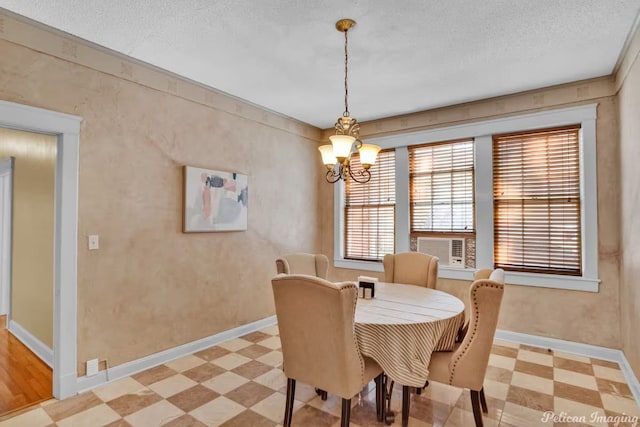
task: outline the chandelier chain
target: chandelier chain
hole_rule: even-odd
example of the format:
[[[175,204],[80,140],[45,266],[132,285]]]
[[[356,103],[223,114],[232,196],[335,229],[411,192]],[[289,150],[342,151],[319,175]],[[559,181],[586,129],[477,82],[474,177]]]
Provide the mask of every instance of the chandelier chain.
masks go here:
[[[348,34],[347,36],[348,30],[344,30],[345,40],[345,46],[344,50],[345,56],[345,76],[344,80],[345,94],[344,100],[345,104],[345,110],[343,114],[344,117],[349,117],[350,115],[348,105]]]

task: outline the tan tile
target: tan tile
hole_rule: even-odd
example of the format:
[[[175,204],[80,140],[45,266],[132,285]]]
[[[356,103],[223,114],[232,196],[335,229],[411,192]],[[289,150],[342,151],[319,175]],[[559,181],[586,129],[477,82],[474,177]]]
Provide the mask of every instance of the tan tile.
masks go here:
[[[105,402],[107,402],[126,394],[136,393],[146,389],[146,387],[130,377],[126,377],[114,382],[104,385],[93,390],[93,393]]]
[[[184,357],[183,357],[167,363],[165,365],[170,368],[178,372],[182,372],[203,364],[207,362],[203,359],[193,355],[189,355]]]
[[[43,427],[51,424],[53,421],[49,415],[45,412],[43,408],[38,408],[25,412],[3,421],[0,421],[0,427],[23,427],[27,426],[32,427]]]
[[[260,362],[273,367],[277,367],[282,365],[283,360],[283,356],[281,352],[276,350],[277,351],[272,351],[264,355],[257,358],[256,360]]]
[[[253,381],[266,386],[274,390],[278,390],[287,384],[287,379],[282,370],[278,369],[273,369],[266,373],[255,378]]]
[[[600,427],[608,427],[607,422],[593,422],[591,417],[606,416],[603,409],[559,397],[554,397],[554,414],[562,414],[564,413],[566,417],[577,417],[576,421],[585,423],[589,425]]]
[[[498,345],[494,344],[491,349],[491,353],[494,354],[508,357],[516,359],[519,351],[517,348],[509,347],[505,347]]]
[[[511,384],[519,387],[528,389],[540,392],[545,394],[552,395],[554,394],[554,382],[548,379],[519,372],[514,372]]]
[[[618,382],[623,383],[627,383],[621,371],[618,369],[597,365],[593,365],[593,370],[596,377]]]
[[[553,354],[552,350],[547,348],[541,347],[532,346],[524,344],[521,344],[519,348],[527,351],[542,354],[551,355]]]
[[[225,394],[226,397],[248,408],[259,402],[275,392],[275,391],[263,385],[253,382],[248,382]]]
[[[247,426],[256,427],[273,427],[278,425],[278,424],[250,410],[245,410],[231,419],[222,424],[221,427],[249,427]]]
[[[591,364],[601,366],[607,367],[613,369],[618,369],[619,371],[620,367],[617,362],[609,361],[594,358],[590,358]]]
[[[230,350],[218,346],[214,346],[196,353],[194,355],[204,360],[209,361],[219,358],[230,353]]]
[[[317,395],[315,388],[307,384],[301,382],[297,382],[295,390],[295,400],[299,401],[303,403],[306,403],[315,398]],[[286,396],[286,390],[287,388],[286,385],[277,390],[277,391],[282,394]]]
[[[518,360],[515,365],[514,372],[521,372],[526,373],[530,375],[537,376],[553,380],[554,378],[554,372],[553,367],[549,366],[545,366],[533,363]]]
[[[609,411],[605,409],[605,414],[607,417],[606,421],[609,423],[609,427],[636,427],[640,426],[640,416],[629,415],[625,414],[620,414],[615,412]]]
[[[601,378],[596,378],[598,389],[601,393],[606,393],[622,397],[633,398],[633,395],[628,385],[625,383],[616,382]]]
[[[248,358],[234,353],[230,353],[230,354],[214,360],[211,363],[220,367],[227,370],[231,370],[252,360]]]
[[[269,326],[260,330],[260,332],[262,332],[269,335],[279,335],[279,330],[277,324],[275,324],[270,326]]]
[[[285,400],[286,400],[284,395],[280,393],[274,393],[252,406],[250,409],[259,414],[277,423],[282,423],[284,416]],[[296,401],[294,403],[294,413],[304,405],[300,402]]]
[[[562,358],[554,357],[553,364],[554,368],[559,368],[592,376],[594,372],[591,364],[576,361]]]
[[[258,344],[265,347],[269,348],[273,350],[276,350],[281,348],[281,344],[280,339],[278,336],[273,336],[256,343]]]
[[[69,398],[43,407],[46,413],[50,416],[53,421],[58,421],[99,405],[104,402],[91,392],[86,392]]]
[[[602,404],[603,402],[603,407],[607,410],[621,414],[623,414],[640,417],[640,410],[638,406],[633,398],[629,398],[607,394],[601,394]]]
[[[207,427],[207,425],[199,421],[190,415],[189,414],[185,414],[167,423],[163,424],[162,423],[162,427]]]
[[[183,372],[181,373],[186,377],[192,379],[193,381],[201,383],[227,371],[219,366],[216,366],[210,363],[205,364],[201,365]]]
[[[67,418],[57,421],[57,427],[64,427],[87,426],[96,426],[105,425],[122,418],[106,404],[101,404]]]
[[[483,415],[486,417],[491,418],[496,420],[500,420],[505,403],[506,401],[487,396],[485,392],[485,396],[487,404],[488,413]],[[464,410],[472,412],[472,406],[470,392],[469,390],[465,390],[460,397],[457,402],[455,406]]]
[[[447,420],[446,419],[446,424],[436,424],[439,425],[443,425],[446,427],[465,427],[474,426],[475,422],[473,412],[461,409],[462,408],[454,408]],[[483,425],[486,427],[498,427],[499,423],[498,420],[489,418],[483,413]]]
[[[505,347],[516,348],[516,349],[520,348],[520,343],[515,342],[511,341],[496,339],[494,339],[493,344],[495,345],[499,345],[503,347]]]
[[[250,342],[255,343],[271,337],[272,335],[264,333],[265,332],[256,331],[241,337],[243,339]]]
[[[233,372],[246,378],[251,379],[255,378],[271,370],[272,367],[257,361],[253,360],[231,370]]]
[[[541,412],[554,410],[554,399],[552,395],[550,395],[527,389],[512,385],[509,389],[507,397],[507,401],[515,404],[533,409]]]
[[[183,375],[179,374],[173,376],[149,385],[149,388],[161,396],[165,398],[171,396],[196,385],[196,382]]]
[[[558,368],[554,368],[554,379],[557,383],[557,381],[562,382],[576,386],[585,388],[593,390],[598,390],[598,388],[594,377]]]
[[[237,351],[236,353],[243,356],[247,357],[251,359],[255,359],[263,355],[272,351],[272,350],[266,347],[256,344],[254,344]]]
[[[517,356],[518,360],[519,360],[546,366],[553,366],[553,356],[550,354],[543,353],[520,349]]]
[[[305,405],[295,412],[292,418],[292,426],[301,426],[328,427],[333,425],[339,418],[329,413],[320,410],[311,406]],[[357,423],[357,420],[363,417],[361,413],[352,410],[351,419],[355,424],[362,425],[366,425],[361,423]],[[284,413],[284,405],[282,408],[282,416]]]
[[[218,346],[233,352],[235,352],[241,349],[249,346],[253,344],[252,342],[239,338],[222,343]]]
[[[424,396],[411,393],[410,406],[409,415],[414,418],[419,419],[425,422],[437,425],[443,425],[449,416],[453,405],[449,405],[438,401],[426,398]],[[396,420],[401,420],[401,415],[402,407],[400,404],[396,416]],[[371,404],[371,409],[375,417],[375,405]],[[396,392],[400,395],[402,394],[402,390],[400,387]]]
[[[207,425],[213,426],[217,426],[231,419],[246,410],[246,408],[222,396],[212,401],[190,412],[190,415]]]
[[[153,404],[163,399],[154,392],[150,390],[145,390],[138,393],[132,394],[127,394],[110,401],[107,403],[115,412],[124,417],[137,411]]]
[[[495,354],[491,354],[489,360],[489,365],[506,369],[513,370],[516,362],[516,359]]]
[[[164,425],[166,423],[174,420],[184,415],[184,412],[164,399],[154,404],[125,417],[125,420],[130,423],[134,427],[152,427]]]
[[[331,414],[337,417],[340,417],[341,413],[342,400],[336,396],[329,394],[326,401],[322,400],[317,396],[306,403],[308,405],[323,411]],[[395,392],[392,396],[396,398],[394,402],[402,401],[397,396],[403,393],[397,393],[397,388]]]
[[[189,412],[219,397],[218,393],[200,384],[173,395],[167,399],[172,404],[185,412]]]
[[[598,408],[602,408],[602,402],[599,391],[579,387],[561,382],[555,382],[554,392],[554,396],[586,404]]]
[[[147,386],[151,384],[177,374],[177,372],[164,365],[161,365],[131,376],[133,379],[137,381],[141,384]]]
[[[231,372],[226,372],[202,383],[202,385],[215,391],[220,394],[225,394],[230,391],[248,382],[249,380],[243,377]]]
[[[565,359],[572,360],[584,363],[591,364],[591,359],[588,357],[571,353],[560,352],[558,351],[554,351],[553,353],[554,357],[559,357]]]
[[[542,421],[543,412],[533,409],[510,402],[506,402],[505,404],[500,422],[500,426],[527,427],[540,427],[542,426],[547,427],[551,426],[550,421]]]
[[[513,375],[513,371],[502,368],[492,366],[488,366],[485,375],[485,379],[491,380],[508,384],[510,383]]]

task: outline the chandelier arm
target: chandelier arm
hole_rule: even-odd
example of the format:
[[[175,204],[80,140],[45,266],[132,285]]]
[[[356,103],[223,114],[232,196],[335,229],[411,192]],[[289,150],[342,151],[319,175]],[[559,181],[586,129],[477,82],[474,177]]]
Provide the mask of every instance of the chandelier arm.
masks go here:
[[[348,171],[349,176],[355,181],[359,183],[368,183],[371,178],[371,172],[367,169],[363,169],[354,173],[354,171],[353,173],[350,167]],[[355,176],[359,176],[363,179],[359,179]]]
[[[332,184],[337,182],[337,181],[341,179],[341,175],[340,173],[336,173],[334,169],[330,169],[332,170],[328,170],[325,177],[327,182],[332,183]]]

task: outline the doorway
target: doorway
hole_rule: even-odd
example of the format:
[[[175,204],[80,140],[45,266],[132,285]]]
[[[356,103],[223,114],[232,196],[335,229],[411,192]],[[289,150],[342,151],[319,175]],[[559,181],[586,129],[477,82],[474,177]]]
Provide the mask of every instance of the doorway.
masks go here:
[[[77,394],[77,326],[76,322],[77,316],[76,296],[77,292],[77,220],[78,164],[79,134],[81,118],[79,117],[4,101],[0,101],[0,127],[55,136],[56,142],[55,171],[54,186],[53,291],[53,355],[52,359],[53,377],[53,395],[60,400]]]

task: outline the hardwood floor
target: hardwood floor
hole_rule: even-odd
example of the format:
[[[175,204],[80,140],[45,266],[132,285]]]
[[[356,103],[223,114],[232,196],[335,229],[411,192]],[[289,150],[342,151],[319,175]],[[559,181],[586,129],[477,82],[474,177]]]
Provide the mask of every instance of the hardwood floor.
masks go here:
[[[52,370],[9,332],[6,328],[6,316],[0,316],[0,419],[10,413],[52,398]]]

